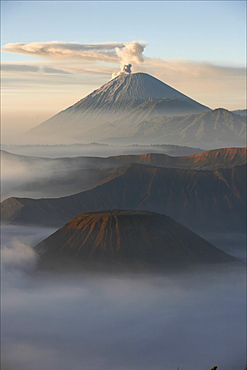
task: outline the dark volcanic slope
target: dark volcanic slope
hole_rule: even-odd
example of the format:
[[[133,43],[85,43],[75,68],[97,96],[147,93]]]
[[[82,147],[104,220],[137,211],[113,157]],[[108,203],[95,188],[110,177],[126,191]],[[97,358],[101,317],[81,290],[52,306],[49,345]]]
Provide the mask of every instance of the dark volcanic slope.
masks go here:
[[[36,246],[36,249],[40,255],[40,266],[44,268],[61,269],[73,269],[73,260],[77,267],[90,266],[95,263],[109,268],[118,267],[129,267],[140,268],[150,266],[170,268],[203,263],[228,262],[235,260],[183,226],[167,216],[149,212],[140,211],[107,210],[82,214],[72,220],[52,235]]]
[[[47,198],[67,196],[91,189],[119,175],[126,170],[120,167],[128,163],[136,163],[162,167],[180,168],[203,169],[229,168],[238,165],[246,164],[246,148],[223,148],[221,149],[213,150],[189,156],[178,157],[174,157],[163,154],[152,153],[137,155],[126,155],[114,156],[106,158],[94,157],[82,157],[50,159],[14,155],[10,153],[2,151],[2,165],[3,175],[6,169],[8,175],[11,168],[13,178],[16,176],[15,171],[23,171],[26,175],[16,179],[12,186],[7,182],[2,182],[1,194],[3,199],[13,196],[38,198],[43,197]]]
[[[121,175],[106,183],[91,190],[67,197],[52,199],[10,198],[1,203],[2,218],[3,222],[21,224],[61,225],[78,215],[84,212],[102,209],[131,209],[148,210],[165,214],[193,229],[204,231],[244,231],[246,211],[245,203],[246,191],[246,165],[238,166],[228,169],[220,169],[212,171],[204,171],[151,167],[136,164],[126,166],[125,172]]]

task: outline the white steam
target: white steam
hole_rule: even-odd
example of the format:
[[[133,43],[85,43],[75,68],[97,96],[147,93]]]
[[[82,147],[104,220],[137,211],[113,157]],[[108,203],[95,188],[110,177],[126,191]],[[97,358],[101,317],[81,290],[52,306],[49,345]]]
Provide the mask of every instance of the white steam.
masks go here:
[[[134,42],[126,43],[125,42],[124,47],[120,48],[117,47],[115,50],[117,55],[120,59],[122,63],[123,64],[134,63],[138,64],[143,62],[144,61],[142,53],[143,53],[145,46],[145,45],[138,43],[140,42],[132,41]]]
[[[16,239],[14,239],[11,244],[3,246],[1,250],[1,257],[2,267],[9,269],[15,268],[13,269],[19,269],[27,271],[34,270],[36,266],[37,256],[34,251],[31,247]]]
[[[124,47],[120,48],[116,47],[116,53],[120,60],[121,65],[120,69],[122,69],[117,73],[113,72],[112,77],[113,78],[121,74],[126,73],[128,74],[132,72],[131,71],[132,64],[139,64],[143,62],[144,61],[143,54],[144,49],[146,45],[135,41],[132,42],[124,44]]]

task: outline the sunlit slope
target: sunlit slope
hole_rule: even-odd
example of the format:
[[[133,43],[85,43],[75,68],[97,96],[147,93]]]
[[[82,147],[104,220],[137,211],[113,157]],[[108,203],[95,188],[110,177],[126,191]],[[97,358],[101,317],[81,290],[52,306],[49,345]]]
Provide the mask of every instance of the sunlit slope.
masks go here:
[[[83,212],[101,209],[131,209],[148,210],[165,214],[193,229],[207,231],[211,230],[224,231],[244,231],[246,211],[245,205],[246,191],[246,165],[236,166],[232,168],[206,171],[152,167],[145,165],[134,164],[127,165],[123,174],[91,190],[67,197],[51,199],[10,198],[1,203],[2,221],[10,223],[49,225],[61,225]]]
[[[220,168],[229,168],[238,165],[246,164],[247,160],[247,148],[221,148],[187,156],[174,157],[162,154],[150,153],[139,155],[120,156],[112,157],[116,162],[118,161],[121,163],[136,163],[162,167],[201,169],[210,170]]]
[[[95,212],[85,213],[73,219],[56,232],[35,247],[40,256],[39,266],[44,268],[61,269],[73,269],[77,267],[104,267],[108,269],[120,267],[139,269],[145,267],[171,268],[204,263],[229,262],[235,259],[216,248],[200,237],[172,219],[164,215],[143,211],[104,210]]]

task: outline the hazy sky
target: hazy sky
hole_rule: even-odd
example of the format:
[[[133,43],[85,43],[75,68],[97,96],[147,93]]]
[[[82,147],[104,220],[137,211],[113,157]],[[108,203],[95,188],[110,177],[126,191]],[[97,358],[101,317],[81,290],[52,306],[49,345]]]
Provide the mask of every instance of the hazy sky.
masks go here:
[[[198,101],[213,108],[222,107],[229,109],[245,108],[245,63],[246,55],[245,36],[246,22],[245,1],[100,1],[1,1],[2,30],[1,45],[3,49],[2,56],[2,111],[2,122],[3,140],[10,143],[12,134],[20,133],[40,123],[52,115],[74,103],[109,80],[114,72],[118,72],[120,64],[129,60],[133,65],[133,70],[149,73]]]

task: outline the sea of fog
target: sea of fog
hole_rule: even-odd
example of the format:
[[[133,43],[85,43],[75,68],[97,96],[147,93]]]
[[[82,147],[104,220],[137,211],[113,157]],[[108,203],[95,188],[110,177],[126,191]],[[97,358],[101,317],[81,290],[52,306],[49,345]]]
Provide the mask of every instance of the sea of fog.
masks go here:
[[[2,145],[2,149],[15,154],[30,156],[34,156],[51,158],[85,156],[97,156],[104,157],[120,155],[132,155],[150,153],[160,153],[175,156],[183,156],[190,155],[202,152],[203,150],[199,148],[195,148],[172,145],[140,145],[136,144],[130,145],[112,145],[92,143],[91,144],[51,145]]]
[[[244,370],[246,350],[246,299],[245,266],[222,265],[210,266],[185,272],[165,274],[92,274],[59,274],[36,271],[36,256],[32,247],[54,231],[53,229],[7,226],[2,228],[2,298],[1,302],[2,324],[2,370],[144,370],[191,370],[209,370],[214,366],[218,366],[218,370]]]

